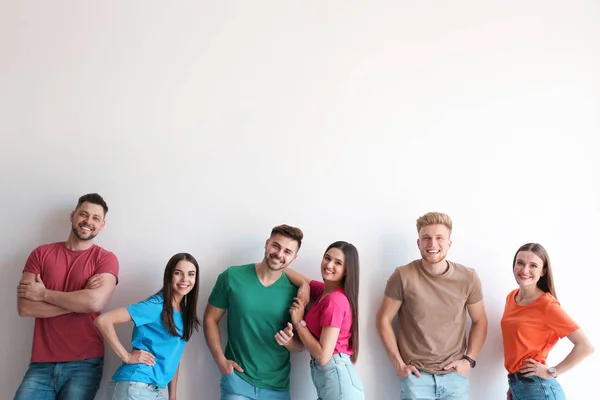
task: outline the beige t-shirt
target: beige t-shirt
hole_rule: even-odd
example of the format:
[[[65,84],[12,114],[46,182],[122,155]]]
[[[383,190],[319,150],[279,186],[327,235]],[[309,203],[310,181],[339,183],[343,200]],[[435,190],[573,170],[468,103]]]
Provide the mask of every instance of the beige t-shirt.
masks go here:
[[[442,367],[449,362],[461,359],[467,348],[466,326],[467,306],[483,300],[481,283],[474,269],[448,261],[450,267],[444,274],[437,276],[431,275],[422,266],[422,260],[415,260],[409,264],[398,268],[391,275],[386,286],[385,295],[402,302],[398,315],[398,333],[397,338],[399,350],[404,362],[428,373],[446,373],[451,371],[443,371]]]

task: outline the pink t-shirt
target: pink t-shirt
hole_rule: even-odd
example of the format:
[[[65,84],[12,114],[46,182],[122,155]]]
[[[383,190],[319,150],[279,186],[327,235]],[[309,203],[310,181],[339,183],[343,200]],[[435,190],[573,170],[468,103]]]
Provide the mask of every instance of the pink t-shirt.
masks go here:
[[[304,318],[308,328],[313,335],[319,340],[321,333],[323,327],[335,327],[340,329],[339,335],[334,350],[333,354],[344,353],[352,356],[353,351],[349,344],[349,340],[351,336],[352,316],[352,311],[348,300],[342,287],[320,298],[324,290],[324,283],[313,280],[310,282],[311,298],[319,300],[311,306]]]
[[[112,253],[96,245],[84,251],[72,251],[66,248],[64,241],[40,246],[31,253],[23,270],[40,276],[47,289],[65,292],[77,291],[84,289],[87,281],[93,274],[110,273],[117,277],[119,268],[117,257]],[[35,318],[31,362],[58,362],[73,361],[104,356],[104,342],[102,336],[92,322],[100,313],[72,313],[50,318]]]

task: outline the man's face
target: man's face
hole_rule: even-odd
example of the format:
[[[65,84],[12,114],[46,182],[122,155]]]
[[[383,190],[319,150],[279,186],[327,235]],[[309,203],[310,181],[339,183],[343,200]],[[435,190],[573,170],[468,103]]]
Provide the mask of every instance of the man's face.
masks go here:
[[[445,225],[439,224],[428,225],[421,228],[417,242],[422,257],[428,264],[436,264],[442,262],[445,258],[448,250],[451,246],[450,233],[449,229]]]
[[[83,202],[76,210],[71,213],[70,219],[72,223],[72,233],[80,240],[85,241],[92,240],[103,228],[105,224],[103,207],[99,205],[87,202]]]
[[[273,271],[278,271],[285,268],[296,258],[298,249],[298,242],[295,240],[279,234],[275,234],[265,242],[265,254],[264,259],[268,267]]]

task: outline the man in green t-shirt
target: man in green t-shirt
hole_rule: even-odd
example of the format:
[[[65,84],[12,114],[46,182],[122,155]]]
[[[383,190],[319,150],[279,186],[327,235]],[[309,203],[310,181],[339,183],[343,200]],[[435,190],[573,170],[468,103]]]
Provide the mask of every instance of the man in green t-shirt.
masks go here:
[[[294,297],[304,297],[306,301],[310,291],[307,283],[299,289],[292,285],[283,271],[296,257],[304,235],[300,229],[286,225],[281,225],[274,228],[266,241],[264,257],[260,263],[230,267],[220,274],[209,298],[204,317],[204,330],[206,342],[221,373],[221,400],[245,399],[268,400],[289,400],[290,350],[300,350],[304,347],[294,335],[289,313]],[[224,354],[222,349],[220,332],[218,323],[227,310],[228,341]]]

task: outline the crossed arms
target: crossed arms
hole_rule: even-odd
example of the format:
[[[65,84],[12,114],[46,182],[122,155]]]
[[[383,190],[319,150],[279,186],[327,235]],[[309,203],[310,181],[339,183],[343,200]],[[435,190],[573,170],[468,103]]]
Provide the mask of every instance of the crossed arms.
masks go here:
[[[39,276],[29,272],[24,272],[17,287],[17,307],[19,316],[24,317],[49,318],[70,313],[91,313],[100,312],[105,306],[114,291],[116,284],[116,277],[109,273],[103,273],[92,276],[87,282],[84,289],[71,292],[64,292],[47,289]]]

